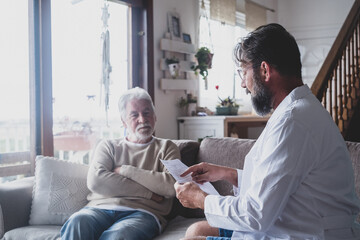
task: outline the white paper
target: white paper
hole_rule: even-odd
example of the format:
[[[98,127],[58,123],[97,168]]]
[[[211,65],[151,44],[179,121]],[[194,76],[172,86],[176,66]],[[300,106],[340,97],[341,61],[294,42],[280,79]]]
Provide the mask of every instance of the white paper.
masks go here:
[[[213,185],[208,182],[201,184],[199,184],[193,181],[190,173],[184,177],[180,177],[181,174],[185,172],[188,168],[187,166],[178,159],[174,159],[176,160],[161,160],[161,161],[174,178],[177,182],[182,183],[189,182],[193,182],[197,184],[200,188],[202,190],[207,193],[211,195],[220,195],[217,191],[213,186]]]

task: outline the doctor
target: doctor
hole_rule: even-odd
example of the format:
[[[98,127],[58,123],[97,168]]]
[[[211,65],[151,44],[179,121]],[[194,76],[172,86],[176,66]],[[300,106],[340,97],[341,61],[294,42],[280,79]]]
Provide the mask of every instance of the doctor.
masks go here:
[[[360,232],[355,220],[360,208],[360,203],[355,194],[353,170],[346,144],[337,127],[328,113],[306,85],[302,83],[300,54],[296,41],[283,27],[277,24],[269,24],[258,28],[236,45],[234,52],[236,61],[239,67],[238,71],[242,80],[241,84],[251,96],[253,106],[257,113],[263,116],[274,110],[263,132],[246,157],[243,170],[203,163],[190,167],[182,176],[191,173],[193,180],[199,183],[226,180],[234,185],[235,196],[224,196],[208,195],[202,191],[193,183],[175,184],[177,197],[185,207],[204,209],[207,221],[198,222],[188,228],[185,239],[254,239],[258,240],[263,239],[360,239]]]

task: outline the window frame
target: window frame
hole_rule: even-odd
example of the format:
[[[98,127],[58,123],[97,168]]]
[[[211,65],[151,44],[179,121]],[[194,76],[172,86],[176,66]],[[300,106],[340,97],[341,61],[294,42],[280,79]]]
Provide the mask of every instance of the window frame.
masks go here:
[[[146,89],[155,103],[154,84],[154,64],[153,31],[153,0],[122,0],[126,3],[131,4],[131,12],[132,18],[131,49],[132,66],[138,66],[137,69],[132,69],[132,79],[131,83],[132,87],[138,86]]]
[[[54,156],[53,138],[52,93],[52,82],[51,27],[51,0],[28,0],[29,32],[29,52],[30,100],[30,151],[7,153],[0,153],[1,162],[9,164],[21,161],[25,161],[29,163],[10,166],[4,166],[0,167],[0,177],[13,176],[22,174],[34,176],[35,164],[35,159],[37,155]],[[112,0],[115,2],[121,2],[131,6],[131,19],[132,29],[130,37],[131,39],[131,49],[130,54],[132,66],[138,66],[135,68],[131,68],[131,87],[139,86],[147,90],[154,100],[154,75],[153,58],[154,54],[153,43],[153,0]]]

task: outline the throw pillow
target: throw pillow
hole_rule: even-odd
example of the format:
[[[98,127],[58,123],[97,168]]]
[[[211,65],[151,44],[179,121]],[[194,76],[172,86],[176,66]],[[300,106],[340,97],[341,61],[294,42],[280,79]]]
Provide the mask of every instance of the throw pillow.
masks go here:
[[[87,204],[87,196],[89,192],[86,183],[88,169],[88,165],[79,164],[50,157],[36,156],[35,181],[33,191],[33,196],[29,224],[32,225],[39,225],[44,224],[61,225],[75,212],[79,210]]]

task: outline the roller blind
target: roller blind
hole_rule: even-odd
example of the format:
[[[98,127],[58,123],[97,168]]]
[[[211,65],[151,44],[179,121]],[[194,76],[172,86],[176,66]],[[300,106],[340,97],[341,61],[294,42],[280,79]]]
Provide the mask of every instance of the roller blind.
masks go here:
[[[211,0],[210,3],[210,18],[226,24],[233,25],[233,27],[236,23],[236,0]]]
[[[255,29],[259,26],[263,25],[267,23],[266,14],[266,10],[264,7],[257,5],[259,4],[254,3],[251,1],[245,1],[246,21],[246,29],[249,31],[251,31]]]

